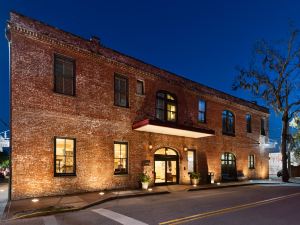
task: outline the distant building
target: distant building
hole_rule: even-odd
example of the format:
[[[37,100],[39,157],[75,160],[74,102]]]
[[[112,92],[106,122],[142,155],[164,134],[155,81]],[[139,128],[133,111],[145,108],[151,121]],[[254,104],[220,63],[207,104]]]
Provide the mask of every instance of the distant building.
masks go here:
[[[11,93],[12,163],[11,198],[15,199],[109,189],[128,188],[137,188],[139,173],[146,172],[151,176],[154,185],[190,184],[189,172],[200,172],[205,184],[208,172],[213,172],[216,181],[236,180],[239,173],[251,179],[268,177],[268,153],[263,145],[268,142],[269,128],[269,110],[256,104],[208,87],[146,63],[103,46],[97,37],[87,40],[19,14],[12,13],[7,26],[7,36],[10,48]],[[260,140],[264,142],[262,146]]]

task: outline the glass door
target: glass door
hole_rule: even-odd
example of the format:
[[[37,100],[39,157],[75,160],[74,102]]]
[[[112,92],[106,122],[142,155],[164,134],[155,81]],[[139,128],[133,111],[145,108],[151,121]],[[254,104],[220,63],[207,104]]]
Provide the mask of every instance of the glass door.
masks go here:
[[[178,171],[179,165],[179,161],[177,152],[175,150],[168,148],[161,148],[156,151],[154,155],[154,164],[155,180],[155,184],[159,185],[174,184],[178,183],[179,177],[179,169]]]
[[[166,165],[166,162],[164,161],[155,161],[155,183],[160,184],[165,183],[166,179],[165,169]]]
[[[177,183],[177,162],[175,161],[167,160],[166,163],[166,182],[169,183]]]

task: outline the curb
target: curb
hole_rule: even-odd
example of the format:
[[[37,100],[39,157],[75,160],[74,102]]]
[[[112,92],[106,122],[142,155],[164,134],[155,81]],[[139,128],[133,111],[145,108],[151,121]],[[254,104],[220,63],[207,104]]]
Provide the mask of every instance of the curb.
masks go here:
[[[187,190],[190,191],[198,191],[202,190],[215,189],[220,189],[234,187],[250,186],[255,185],[277,185],[282,183],[248,183],[246,184],[242,184],[232,185],[216,186],[206,187],[202,187],[190,189]]]
[[[153,192],[143,193],[131,195],[125,195],[108,197],[108,198],[96,201],[85,205],[80,207],[76,207],[68,209],[56,210],[52,210],[40,212],[36,212],[18,216],[14,217],[10,218],[12,219],[2,220],[5,221],[21,219],[36,217],[40,216],[44,216],[62,213],[68,212],[72,212],[81,210],[86,209],[93,206],[118,199],[122,199],[139,197],[143,197],[155,195],[169,194],[171,192],[167,191],[161,191],[159,192]]]

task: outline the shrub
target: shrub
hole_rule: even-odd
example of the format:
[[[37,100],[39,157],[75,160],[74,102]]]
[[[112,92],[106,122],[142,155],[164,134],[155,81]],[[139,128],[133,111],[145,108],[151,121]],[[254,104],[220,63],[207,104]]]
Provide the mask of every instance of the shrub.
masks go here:
[[[9,166],[9,160],[5,160],[1,162],[0,165],[1,168],[8,168]]]
[[[191,172],[190,174],[190,178],[193,179],[199,179],[200,181],[201,177],[200,173],[195,172]]]
[[[140,180],[142,183],[146,182],[150,182],[151,178],[150,177],[147,173],[142,173],[140,176]]]

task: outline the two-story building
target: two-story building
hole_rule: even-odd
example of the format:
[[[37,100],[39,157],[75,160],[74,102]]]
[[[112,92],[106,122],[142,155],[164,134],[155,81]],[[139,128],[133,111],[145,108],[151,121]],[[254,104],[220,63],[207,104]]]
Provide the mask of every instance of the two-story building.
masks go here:
[[[204,183],[209,172],[213,172],[217,181],[236,180],[238,172],[249,178],[266,178],[268,174],[268,154],[261,143],[268,135],[268,109],[195,82],[116,51],[102,45],[98,38],[85,39],[16,13],[11,13],[6,32],[10,50],[11,102],[11,161],[12,165],[11,192],[12,199],[122,188],[137,188],[139,174],[146,171],[152,178],[152,185],[189,184],[189,172],[200,172]]]

